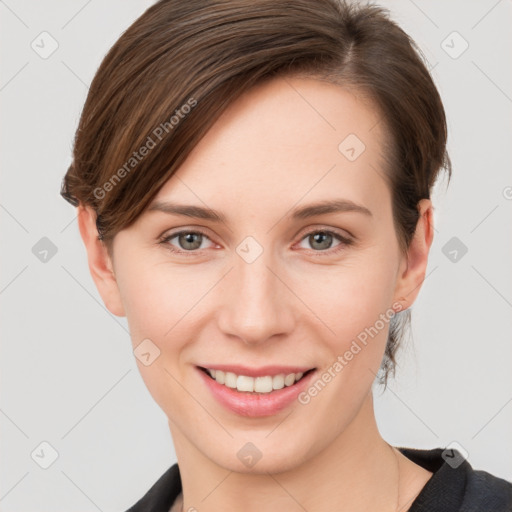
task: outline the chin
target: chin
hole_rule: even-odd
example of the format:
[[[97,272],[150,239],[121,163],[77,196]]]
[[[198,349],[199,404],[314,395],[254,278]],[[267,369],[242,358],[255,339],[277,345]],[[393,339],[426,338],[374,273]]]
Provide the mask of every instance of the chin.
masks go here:
[[[228,460],[216,462],[226,462],[223,464],[218,464],[226,469],[237,473],[246,474],[259,475],[276,474],[288,472],[293,470],[300,466],[301,461],[297,459],[296,454],[292,455],[291,453],[281,453],[277,454],[273,453],[270,457],[263,454],[261,459],[256,462],[253,466],[246,465],[237,460],[235,462],[231,456]]]
[[[297,436],[293,441],[289,437],[285,447],[283,441],[277,437],[273,440],[265,439],[250,441],[250,437],[244,436],[243,439],[230,440],[226,446],[218,447],[215,451],[209,450],[204,452],[213,463],[230,471],[243,474],[264,475],[269,473],[276,474],[291,471],[299,467],[311,457],[312,442],[300,441]],[[218,448],[225,449],[219,453]]]

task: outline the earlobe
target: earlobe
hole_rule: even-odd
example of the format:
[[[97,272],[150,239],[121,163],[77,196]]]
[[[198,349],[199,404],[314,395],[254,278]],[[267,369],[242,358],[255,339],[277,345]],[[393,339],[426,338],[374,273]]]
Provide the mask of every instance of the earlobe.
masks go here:
[[[112,259],[108,253],[106,245],[98,239],[98,233],[96,225],[96,214],[90,206],[79,205],[77,208],[77,215],[80,234],[84,243],[87,253],[89,270],[98,290],[107,309],[113,314],[117,316],[125,316],[125,314],[117,281],[114,272]]]
[[[433,240],[433,213],[432,204],[429,199],[422,199],[418,204],[418,208],[419,216],[415,232],[408,249],[406,257],[402,263],[395,289],[395,302],[400,302],[402,311],[409,308],[415,300],[418,294],[425,277],[427,268],[429,251]]]

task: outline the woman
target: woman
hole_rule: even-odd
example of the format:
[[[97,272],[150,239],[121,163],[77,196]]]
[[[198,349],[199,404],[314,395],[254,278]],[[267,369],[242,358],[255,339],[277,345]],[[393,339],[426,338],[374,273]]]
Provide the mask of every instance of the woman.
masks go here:
[[[164,0],[151,7],[121,36],[103,61],[91,85],[75,139],[73,162],[64,178],[62,195],[78,208],[79,228],[87,251],[90,271],[107,308],[115,315],[127,317],[137,363],[147,387],[168,418],[178,460],[130,511],[329,510],[378,511],[511,510],[512,483],[472,468],[458,450],[418,450],[392,447],[380,436],[373,411],[372,386],[376,376],[384,383],[394,370],[395,356],[410,308],[421,289],[433,237],[432,188],[441,170],[452,173],[446,149],[447,130],[442,101],[424,64],[407,35],[380,8],[325,0],[192,1]]]

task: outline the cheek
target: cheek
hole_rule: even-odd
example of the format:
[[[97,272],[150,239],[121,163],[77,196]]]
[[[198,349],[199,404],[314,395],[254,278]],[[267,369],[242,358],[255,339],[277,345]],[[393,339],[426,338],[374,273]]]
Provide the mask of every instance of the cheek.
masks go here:
[[[161,263],[150,263],[148,258],[144,263],[124,262],[122,270],[119,265],[119,276],[118,283],[124,306],[137,365],[147,388],[154,399],[166,413],[185,409],[190,401],[190,397],[177,382],[184,381],[185,373],[181,363],[191,338],[191,322],[195,322],[200,307],[194,308],[207,290],[206,284],[202,286],[203,280],[195,281],[192,287],[190,269],[172,269]],[[142,351],[142,347],[155,358],[147,365],[136,354]]]
[[[190,269],[171,269],[160,263],[152,264],[147,261],[140,264],[133,264],[129,262],[120,269],[118,283],[134,345],[141,338],[154,338],[156,343],[161,344],[168,334],[170,337],[175,326],[184,319],[190,309],[200,298],[203,293],[200,281],[191,282],[191,274]]]
[[[308,284],[309,291],[308,299],[313,308],[321,312],[321,319],[335,334],[323,336],[324,356],[318,377],[302,396],[300,403],[306,405],[311,404],[319,418],[335,415],[337,419],[336,425],[331,425],[333,436],[337,428],[343,428],[354,416],[366,397],[379,369],[386,345],[390,322],[395,313],[391,308],[396,277],[397,256],[388,251],[374,250],[349,266],[339,268],[336,272],[330,271],[323,281],[322,294],[318,286],[312,287],[313,279]],[[314,282],[318,284],[318,275]]]
[[[380,315],[388,311],[393,300],[397,266],[396,255],[391,254],[390,250],[384,251],[376,249],[356,256],[340,263],[338,268],[331,267],[316,273],[309,272],[309,278],[304,279],[308,272],[301,272],[301,282],[299,294],[304,297],[306,302],[317,315],[334,333],[336,349],[343,349],[345,344],[367,327],[371,326],[379,319]],[[300,280],[297,276],[297,287]]]
[[[396,280],[397,254],[393,249],[380,245],[358,255],[334,271],[331,267],[322,279],[317,275],[305,282],[308,289],[308,302],[314,310],[319,312],[322,321],[333,331],[323,337],[324,356],[319,377],[324,382],[316,382],[312,389],[304,397],[304,402],[315,401],[315,407],[320,415],[336,410],[341,423],[347,422],[360,406],[378,372],[384,353],[391,319],[396,314],[391,308]],[[315,398],[324,388],[321,401]],[[343,404],[343,410],[339,409],[339,404]]]

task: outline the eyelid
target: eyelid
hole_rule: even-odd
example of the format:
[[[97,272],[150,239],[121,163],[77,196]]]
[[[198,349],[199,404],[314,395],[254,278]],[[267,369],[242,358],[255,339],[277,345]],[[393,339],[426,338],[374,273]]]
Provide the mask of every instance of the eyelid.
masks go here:
[[[320,224],[313,224],[300,229],[294,236],[294,238],[298,237],[302,232],[301,240],[307,235],[315,231],[325,231],[337,234],[338,235],[343,238],[355,239],[354,235],[346,229],[334,228],[336,227]],[[208,234],[209,230],[201,226],[190,225],[188,226],[173,228],[166,230],[158,237],[159,240],[180,234],[183,232],[197,232],[202,234],[211,239],[211,236]]]
[[[186,227],[184,228],[176,228],[176,231],[167,231],[162,234],[158,239],[158,243],[165,243],[169,244],[169,240],[174,238],[182,234],[189,234],[191,233],[196,234],[200,234],[208,239],[212,244],[217,245],[211,238],[207,232],[203,228],[193,227]],[[204,249],[189,251],[184,250],[173,246],[172,252],[178,253],[197,254],[201,253]]]
[[[304,249],[309,256],[316,257],[332,257],[336,256],[344,250],[353,245],[355,241],[355,239],[352,234],[348,235],[342,234],[337,228],[308,226],[307,231],[299,236],[299,241],[295,245],[301,244],[308,236],[318,233],[324,233],[331,234],[339,243],[336,245],[325,250]]]
[[[332,234],[340,243],[336,246],[322,251],[316,251],[312,249],[306,249],[307,251],[316,255],[332,255],[341,246],[347,246],[353,244],[355,240],[352,234],[346,230],[341,229],[323,225],[311,225],[302,229],[296,236],[299,236],[299,240],[293,245],[299,244],[308,236],[321,232]],[[191,226],[176,228],[176,231],[172,230],[164,232],[158,239],[159,243],[170,245],[169,240],[174,238],[179,235],[185,233],[189,234],[191,233],[200,234],[207,238],[212,244],[217,245],[210,237],[205,228]],[[205,249],[199,249],[188,251],[172,246],[171,252],[178,254],[197,255],[202,253]]]
[[[355,237],[351,232],[347,230],[321,224],[316,225],[310,225],[300,230],[296,236],[300,237],[300,241],[306,236],[312,233],[321,232],[326,232],[334,234],[338,236],[345,241],[355,241]]]

